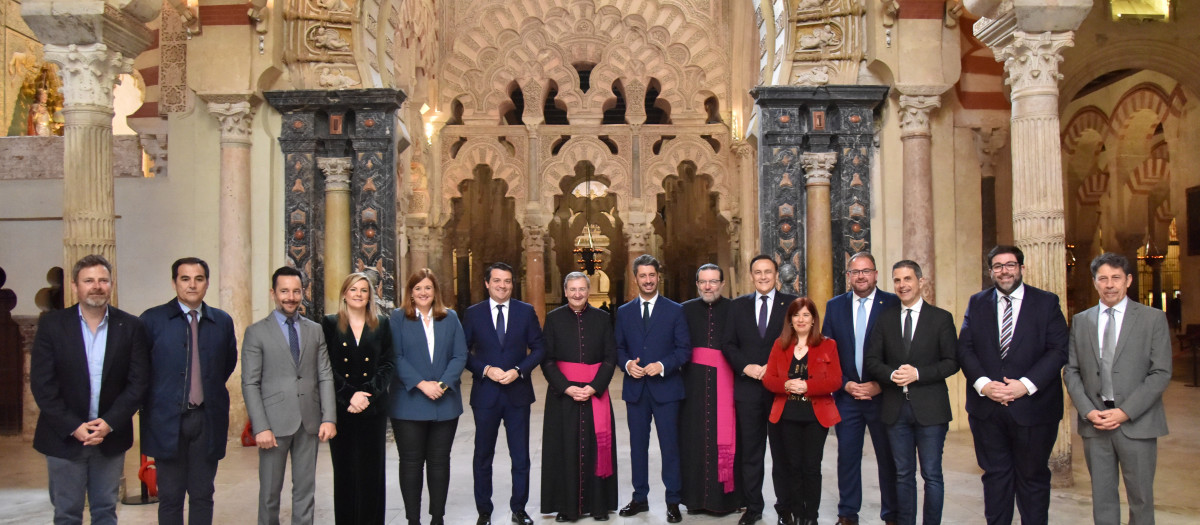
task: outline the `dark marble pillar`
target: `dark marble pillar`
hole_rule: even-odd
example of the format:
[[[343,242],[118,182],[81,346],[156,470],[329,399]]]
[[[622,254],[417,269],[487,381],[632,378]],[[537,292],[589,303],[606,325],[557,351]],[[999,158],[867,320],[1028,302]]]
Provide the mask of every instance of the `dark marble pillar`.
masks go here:
[[[383,307],[397,304],[395,273],[397,268],[395,239],[397,178],[395,165],[398,122],[396,112],[406,97],[402,91],[391,89],[365,89],[330,91],[307,90],[264,92],[268,102],[283,115],[279,141],[284,157],[287,262],[305,273],[307,286],[302,307],[305,315],[314,319],[321,317],[323,253],[322,230],[324,207],[323,178],[316,169],[316,158],[353,157],[351,181],[351,268],[355,271],[368,270],[378,274],[377,290]]]
[[[772,255],[779,264],[781,289],[790,293],[807,294],[805,259],[806,249],[804,219],[806,211],[806,193],[801,155],[805,153],[837,152],[838,160],[831,173],[830,194],[833,259],[833,290],[836,295],[847,288],[842,269],[851,254],[870,249],[870,171],[874,135],[875,109],[887,96],[888,86],[765,86],[750,91],[760,109],[759,124],[758,172],[759,176],[760,244],[762,252]]]

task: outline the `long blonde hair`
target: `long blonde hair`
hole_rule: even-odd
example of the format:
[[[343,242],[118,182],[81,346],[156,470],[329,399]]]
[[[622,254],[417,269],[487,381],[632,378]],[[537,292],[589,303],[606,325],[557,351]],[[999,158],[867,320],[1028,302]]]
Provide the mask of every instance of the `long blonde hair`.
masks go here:
[[[379,318],[379,310],[376,299],[376,291],[373,282],[367,274],[362,272],[356,272],[348,275],[345,279],[341,287],[340,295],[341,299],[339,303],[338,314],[338,327],[339,331],[343,331],[347,330],[349,325],[348,308],[345,298],[345,296],[350,287],[356,283],[365,280],[367,283],[368,295],[365,324],[373,329],[378,328]]]

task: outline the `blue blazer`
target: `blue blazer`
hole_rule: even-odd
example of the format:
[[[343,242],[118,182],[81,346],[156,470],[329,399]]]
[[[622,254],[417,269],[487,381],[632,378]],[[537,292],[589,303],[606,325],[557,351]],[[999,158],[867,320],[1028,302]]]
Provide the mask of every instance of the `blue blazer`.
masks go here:
[[[647,391],[653,401],[662,403],[682,400],[685,396],[681,368],[690,360],[692,352],[688,327],[680,304],[668,299],[660,294],[652,310],[649,329],[645,328],[642,320],[640,296],[618,307],[615,334],[618,356],[617,366],[626,373],[623,383],[622,399],[628,402],[638,402]],[[625,367],[627,362],[640,357],[639,367],[660,361],[664,368],[663,374],[636,379],[629,376]]]
[[[1024,294],[1007,359],[1000,359],[997,290],[989,288],[970,297],[959,336],[956,355],[966,379],[966,409],[970,415],[986,419],[997,410],[1007,409],[1016,423],[1025,426],[1058,422],[1062,418],[1064,405],[1061,379],[1062,369],[1068,360],[1069,331],[1057,295],[1024,284]],[[1027,377],[1037,388],[1037,393],[1016,399],[1006,407],[978,394],[973,385],[979,378],[985,376],[995,381]]]
[[[443,319],[434,321],[434,353],[431,361],[424,329],[420,320],[408,319],[401,308],[392,312],[389,322],[396,362],[395,375],[390,389],[389,402],[389,414],[391,418],[418,421],[445,421],[454,419],[462,415],[461,378],[467,359],[466,337],[454,310],[447,310],[447,315]],[[448,391],[436,401],[430,399],[415,386],[423,380],[441,381],[449,387]]]
[[[474,377],[470,399],[470,405],[475,408],[489,408],[495,406],[502,396],[510,406],[530,405],[534,402],[535,396],[529,375],[541,362],[545,354],[542,332],[535,310],[530,304],[510,299],[506,316],[506,336],[503,346],[499,341],[490,309],[490,301],[486,300],[471,306],[465,311],[463,326],[469,351],[466,365]],[[488,366],[494,366],[504,370],[518,368],[519,378],[507,385],[502,385],[485,377],[482,372]]]
[[[857,306],[858,299],[852,290],[831,299],[827,302],[822,328],[823,335],[837,342],[842,374],[842,386],[851,381],[859,383],[866,381],[858,374],[855,364],[855,341],[853,311]],[[901,304],[896,295],[877,288],[866,326],[866,335],[871,333],[880,314],[889,308]],[[865,338],[863,342],[865,364],[866,342]],[[845,394],[845,390],[840,390],[834,395]]]
[[[187,405],[190,388],[189,364],[190,324],[177,299],[173,298],[165,304],[148,309],[140,317],[151,340],[150,353],[149,384],[141,414],[141,452],[157,459],[173,459],[177,457],[181,416]],[[203,411],[209,430],[209,440],[205,443],[208,460],[215,461],[225,457],[229,422],[230,399],[226,384],[238,362],[237,342],[232,318],[225,312],[202,303],[198,327],[198,338],[202,388],[204,396]]]

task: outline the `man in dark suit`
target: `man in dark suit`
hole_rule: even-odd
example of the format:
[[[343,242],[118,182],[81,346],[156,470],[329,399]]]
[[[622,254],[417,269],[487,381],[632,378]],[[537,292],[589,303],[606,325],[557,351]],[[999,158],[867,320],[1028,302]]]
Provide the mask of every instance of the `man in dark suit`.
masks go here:
[[[513,284],[513,270],[508,264],[497,262],[487,267],[485,285],[490,299],[469,307],[465,313],[463,326],[469,351],[467,365],[474,377],[470,400],[476,426],[473,468],[475,501],[479,515],[477,525],[489,525],[492,511],[492,467],[499,427],[503,420],[512,464],[512,492],[510,503],[513,524],[531,525],[533,521],[524,508],[528,500],[530,459],[529,452],[530,407],[535,398],[529,374],[539,365],[545,353],[541,329],[534,308],[527,303],[511,299]]]
[[[882,391],[879,382],[865,377],[864,362],[866,342],[882,312],[901,303],[897,296],[877,288],[877,267],[873,256],[867,252],[858,252],[847,263],[846,276],[852,290],[828,300],[822,328],[823,335],[837,342],[844,387],[833,395],[842,420],[835,426],[838,446],[838,477],[839,497],[838,510],[838,524],[857,524],[862,501],[862,487],[861,466],[865,432],[869,430],[878,468],[881,507],[880,518],[889,524],[896,520],[896,473],[886,427],[879,417],[879,395]]]
[[[1172,354],[1168,322],[1162,311],[1130,301],[1126,294],[1133,277],[1133,267],[1123,255],[1105,253],[1096,257],[1090,265],[1094,285],[1100,296],[1100,304],[1074,315],[1069,338],[1069,359],[1063,375],[1067,389],[1079,415],[1078,425],[1091,478],[1094,524],[1117,525],[1121,522],[1118,483],[1120,476],[1125,479],[1130,525],[1154,524],[1153,488],[1157,458],[1157,438],[1168,434],[1162,396],[1172,376]]]
[[[188,523],[195,525],[212,524],[214,484],[218,461],[225,456],[229,421],[229,394],[225,384],[237,365],[237,345],[232,318],[226,313],[203,302],[209,283],[209,266],[203,259],[189,257],[177,260],[172,266],[172,281],[177,297],[143,313],[141,319],[151,340],[149,386],[141,415],[142,453],[155,458],[159,496],[158,523],[182,525],[185,494],[188,500]]]
[[[789,489],[781,439],[768,422],[774,395],[761,384],[772,346],[782,331],[788,306],[797,297],[776,290],[777,282],[777,264],[769,255],[761,254],[751,260],[750,271],[756,292],[735,298],[730,305],[730,319],[727,326],[727,340],[722,349],[735,375],[734,393],[736,417],[735,485],[741,488],[746,509],[738,525],[751,525],[762,519],[762,513],[765,505],[762,490],[764,474],[764,460],[768,436],[773,460],[772,475],[779,525],[790,523],[787,499]]]
[[[34,448],[47,457],[50,500],[54,507],[54,524],[82,523],[85,495],[90,509],[91,524],[117,524],[116,510],[125,454],[133,442],[132,416],[141,406],[147,383],[147,362],[148,340],[142,324],[136,317],[109,305],[112,285],[111,264],[100,255],[87,255],[76,263],[70,274],[78,305],[44,314],[40,320],[31,355],[30,388],[40,411],[34,437]]]
[[[942,451],[952,413],[945,380],[957,371],[955,331],[952,315],[945,310],[924,302],[920,295],[924,282],[920,266],[912,260],[902,260],[892,266],[893,287],[901,303],[882,313],[868,340],[864,366],[869,378],[878,382],[882,387],[880,417],[887,427],[897,473],[897,521],[903,525],[912,525],[916,523],[917,497],[915,477],[918,454],[924,487],[923,523],[936,524],[941,522],[944,494],[942,470]]]
[[[618,308],[615,332],[619,366],[626,372],[621,398],[627,403],[628,424],[630,432],[631,467],[634,490],[631,502],[619,511],[620,516],[629,517],[648,510],[648,464],[650,425],[654,422],[659,440],[668,522],[676,523],[682,520],[678,505],[681,499],[680,459],[678,444],[678,415],[681,402],[685,394],[681,368],[691,359],[691,346],[687,323],[680,304],[659,295],[658,286],[661,265],[652,255],[644,254],[633,261],[632,266],[640,296]]]
[[[266,317],[247,328],[243,341],[242,384],[245,403],[259,449],[259,492],[258,525],[279,525],[280,496],[289,454],[292,460],[292,521],[294,525],[313,524],[316,465],[318,441],[326,441],[336,436],[336,402],[331,368],[323,332],[319,324],[304,317],[299,311],[303,293],[302,275],[297,269],[285,266],[276,270],[272,277],[271,293],[277,308]]]
[[[988,265],[995,286],[973,295],[969,301],[958,340],[957,357],[967,382],[966,405],[978,463],[983,472],[985,516],[989,524],[1012,524],[1014,495],[1023,523],[1046,523],[1048,519],[1051,474],[1048,464],[1063,413],[1061,371],[1067,360],[1068,331],[1058,296],[1022,283],[1024,254],[1016,246],[998,245],[989,252]]]

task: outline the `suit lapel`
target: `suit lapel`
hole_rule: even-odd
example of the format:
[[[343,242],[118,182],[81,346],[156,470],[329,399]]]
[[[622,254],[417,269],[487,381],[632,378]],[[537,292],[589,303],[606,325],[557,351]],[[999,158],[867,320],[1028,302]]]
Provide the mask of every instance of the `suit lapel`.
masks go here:
[[[268,337],[274,340],[274,344],[269,347],[280,348],[284,352],[290,362],[296,367],[297,363],[291,359],[290,350],[290,346],[287,337],[284,336],[283,330],[279,325],[274,311],[267,315]],[[301,353],[303,356],[303,347]]]
[[[879,317],[885,308],[883,297],[877,289],[872,309],[868,315],[865,331],[866,335],[871,333]],[[854,308],[853,304],[856,299],[852,292],[848,292],[849,301],[851,302],[851,309]],[[850,326],[853,331],[853,316],[846,317],[851,320]],[[864,353],[866,344],[864,340]]]
[[[1087,339],[1090,343],[1092,354],[1098,365],[1100,361],[1100,353],[1102,349],[1102,343],[1099,339],[1098,331],[1099,327],[1100,306],[1094,306],[1085,313],[1085,318],[1091,325],[1086,327]]]
[[[103,382],[108,375],[114,361],[117,357],[114,355],[123,342],[123,337],[124,325],[119,321],[114,319],[110,308],[108,323],[105,353],[102,369],[101,381]]]
[[[1126,310],[1121,324],[1113,359],[1114,363],[1128,345],[1130,340],[1133,338],[1132,333],[1139,324],[1142,313],[1140,305],[1130,300],[1126,303]]]
[[[785,317],[788,306],[787,301],[782,297],[780,292],[776,291],[774,302],[768,321],[767,334],[774,334],[782,331],[782,327],[785,321]],[[763,342],[773,342],[769,336],[763,338]]]

